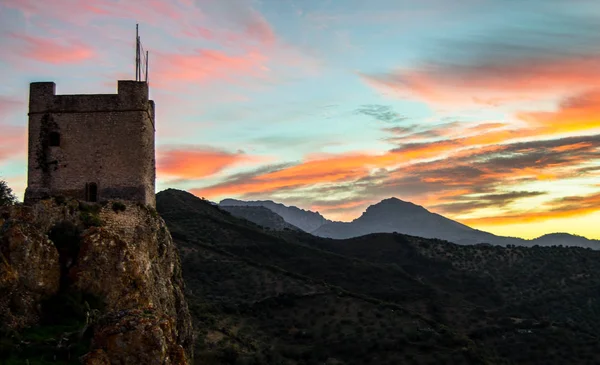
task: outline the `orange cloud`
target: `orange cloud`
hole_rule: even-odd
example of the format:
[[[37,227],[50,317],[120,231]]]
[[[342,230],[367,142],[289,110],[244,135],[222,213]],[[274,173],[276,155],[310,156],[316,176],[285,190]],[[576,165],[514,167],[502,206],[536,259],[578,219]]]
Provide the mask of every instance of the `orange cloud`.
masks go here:
[[[545,191],[527,191],[521,187],[524,182],[551,179],[563,179],[590,176],[596,171],[586,166],[589,162],[600,158],[600,135],[500,144],[494,142],[503,138],[503,134],[492,128],[491,135],[481,139],[489,145],[469,146],[471,136],[438,144],[415,144],[379,155],[362,154],[314,155],[299,164],[235,176],[228,181],[201,189],[193,189],[191,193],[212,198],[234,196],[257,196],[274,195],[291,199],[300,195],[308,208],[321,211],[331,218],[348,220],[359,215],[362,207],[386,197],[395,195],[452,216],[466,213],[477,214],[478,210],[492,207],[506,209],[515,201],[532,197],[544,199]],[[530,214],[518,213],[501,219],[517,222],[525,216],[537,215],[530,220],[543,220],[558,216],[583,214],[596,210],[591,203],[570,202],[568,210],[564,201],[559,214],[555,205],[541,208]],[[464,222],[483,225],[499,218],[475,218]],[[349,194],[360,196],[360,200],[338,198]],[[325,195],[337,200],[331,203],[320,200]],[[424,157],[441,156],[440,150],[445,157],[429,160]]]
[[[558,199],[550,202],[546,208],[513,214],[509,214],[500,216],[475,218],[471,219],[462,219],[461,223],[472,225],[500,225],[515,224],[535,222],[556,218],[564,218],[585,215],[600,211],[600,193],[584,196],[575,196]]]
[[[431,143],[412,144],[380,155],[358,154],[354,153],[330,156],[317,159],[310,159],[290,167],[258,175],[243,181],[236,181],[196,190],[201,196],[213,197],[230,195],[271,192],[281,189],[286,189],[317,184],[343,182],[352,181],[369,175],[371,170],[395,166],[401,164],[407,164],[426,159],[438,157],[443,153],[449,153],[463,146],[460,142],[450,140]]]
[[[76,63],[84,61],[94,56],[94,52],[92,48],[78,41],[61,40],[50,38],[42,38],[18,34],[12,34],[12,37],[20,42],[17,52],[23,57],[41,62],[56,64],[61,64]]]
[[[472,155],[492,156],[496,153],[501,153],[506,147],[498,143],[520,136],[518,131],[493,130],[488,133],[452,140],[443,140],[435,142],[407,144],[386,153],[377,155],[352,153],[339,155],[316,157],[312,155],[301,163],[275,171],[264,173],[239,181],[233,180],[229,182],[197,190],[202,196],[211,197],[272,192],[283,189],[288,189],[319,184],[350,182],[370,175],[374,169],[402,167],[397,170],[397,174],[410,173],[423,166],[416,162],[432,159],[438,159],[427,168],[441,170],[449,167],[445,164],[463,159],[468,160]],[[480,165],[476,179],[471,180],[464,176],[422,176],[423,182],[438,183],[447,186],[474,186],[487,180],[496,181],[502,178],[511,179],[528,177],[542,179],[553,178],[549,173],[529,166],[516,166],[497,171],[494,165]],[[560,160],[549,167],[556,168],[572,165],[574,160]],[[520,154],[526,154],[527,151],[518,150]]]
[[[586,131],[593,129],[600,128],[600,89],[581,93],[567,99],[561,103],[557,111],[547,112],[521,112],[517,116],[527,122],[541,134],[555,134]]]
[[[600,156],[594,149],[600,143],[595,136],[566,139],[525,142],[506,144],[507,140],[520,137],[521,131],[492,129],[490,132],[452,140],[444,140],[436,142],[407,144],[381,155],[359,154],[349,154],[322,156],[311,155],[301,163],[274,171],[262,173],[197,190],[201,195],[210,197],[266,193],[330,183],[341,184],[354,182],[373,176],[373,172],[382,169],[388,172],[388,178],[380,181],[379,189],[395,185],[394,179],[407,179],[412,189],[444,191],[473,191],[484,188],[489,189],[502,181],[506,184],[518,184],[524,181],[558,179],[576,175],[577,166]],[[402,183],[397,189],[402,189],[407,186]]]
[[[247,162],[255,162],[260,161],[255,157],[249,156],[241,152],[233,153],[218,150],[203,148],[205,149],[173,149],[160,151],[157,166],[158,173],[170,176],[193,179],[211,176],[222,171],[227,168]]]
[[[317,160],[311,160],[286,168],[261,174],[239,181],[234,180],[229,182],[202,189],[196,189],[194,194],[208,197],[267,192],[294,187],[305,186],[328,182],[338,182],[356,179],[367,174],[369,165],[375,167],[391,159],[391,155],[374,155],[348,154]]]
[[[568,145],[558,146],[551,149],[554,151],[559,152],[572,151],[589,148],[592,147],[592,144],[588,142],[580,142],[582,143],[577,143],[572,145]]]

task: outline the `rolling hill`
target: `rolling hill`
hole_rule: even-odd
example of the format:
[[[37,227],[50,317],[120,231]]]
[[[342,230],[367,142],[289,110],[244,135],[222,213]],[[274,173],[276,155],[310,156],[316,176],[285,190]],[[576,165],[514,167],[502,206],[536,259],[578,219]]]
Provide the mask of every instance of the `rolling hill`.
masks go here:
[[[442,364],[594,364],[600,362],[597,346],[600,327],[600,252],[579,248],[458,245],[446,241],[398,234],[373,234],[342,240],[317,237],[304,232],[266,230],[254,223],[239,218],[186,192],[169,189],[157,194],[157,209],[167,224],[181,252],[188,299],[197,330],[196,359],[201,364]]]

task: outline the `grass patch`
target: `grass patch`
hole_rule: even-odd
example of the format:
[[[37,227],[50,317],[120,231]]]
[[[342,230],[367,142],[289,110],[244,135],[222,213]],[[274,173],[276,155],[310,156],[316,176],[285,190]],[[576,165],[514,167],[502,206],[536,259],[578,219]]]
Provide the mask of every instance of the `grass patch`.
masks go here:
[[[104,223],[98,215],[90,212],[80,212],[80,219],[82,223],[86,228],[95,227],[100,227],[104,225]]]
[[[126,210],[126,206],[124,203],[120,202],[113,202],[112,205],[112,210],[116,213],[120,212],[124,212]]]

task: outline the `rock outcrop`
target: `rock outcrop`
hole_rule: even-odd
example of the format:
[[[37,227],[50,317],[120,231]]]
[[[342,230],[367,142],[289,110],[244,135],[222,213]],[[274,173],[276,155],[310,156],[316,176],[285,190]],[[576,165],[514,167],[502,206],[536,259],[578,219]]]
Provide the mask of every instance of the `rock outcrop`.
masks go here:
[[[66,201],[44,200],[32,206],[4,207],[0,212],[0,320],[2,333],[18,337],[18,333],[64,319],[66,323],[77,323],[72,333],[62,334],[56,345],[64,349],[65,338],[81,342],[87,339],[85,355],[81,357],[84,364],[187,364],[191,361],[193,341],[191,319],[185,299],[179,256],[164,222],[153,209],[139,204],[124,202],[109,202],[101,205]],[[27,352],[27,342],[22,341],[18,343]],[[71,308],[67,314],[60,306]]]

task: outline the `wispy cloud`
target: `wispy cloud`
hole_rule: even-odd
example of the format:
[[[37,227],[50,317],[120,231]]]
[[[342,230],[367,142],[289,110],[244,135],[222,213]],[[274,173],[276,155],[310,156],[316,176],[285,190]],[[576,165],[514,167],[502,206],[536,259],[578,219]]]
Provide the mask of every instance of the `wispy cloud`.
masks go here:
[[[0,129],[3,133],[0,133],[0,164],[6,160],[13,157],[20,155],[26,150],[27,143],[26,136],[26,132],[25,128],[5,125],[0,124]]]
[[[461,106],[472,104],[482,104],[491,107],[517,101],[530,100],[574,94],[595,86],[600,80],[600,70],[595,66],[600,58],[595,46],[600,40],[598,22],[593,16],[558,14],[549,15],[542,12],[526,12],[531,8],[524,7],[521,16],[527,16],[527,22],[520,23],[501,23],[481,24],[479,31],[456,37],[442,37],[432,40],[432,52],[410,66],[405,65],[392,70],[358,73],[362,80],[379,91],[400,97],[422,100],[430,104]]]
[[[600,82],[600,70],[593,66],[598,63],[598,55],[591,54],[557,59],[549,58],[511,60],[506,63],[485,64],[466,66],[459,66],[451,64],[436,64],[424,65],[414,69],[407,69],[375,74],[360,74],[361,78],[369,85],[380,91],[405,98],[415,98],[433,104],[449,105],[482,104],[489,106],[499,105],[510,102],[532,100],[572,92],[577,92],[596,85]]]
[[[91,58],[94,56],[94,50],[89,46],[77,40],[72,40],[36,37],[23,34],[12,34],[11,37],[20,43],[16,48],[16,52],[23,58],[40,62],[55,64],[66,64],[82,62]]]
[[[154,79],[161,85],[176,82],[195,83],[214,80],[234,82],[241,76],[257,76],[268,70],[265,64],[267,57],[257,52],[253,52],[237,55],[232,55],[219,51],[205,49],[201,49],[194,52],[185,54],[181,53],[170,54],[160,52],[156,57],[155,71]]]
[[[366,115],[372,117],[377,120],[382,122],[393,123],[400,122],[406,120],[407,118],[394,111],[392,107],[384,105],[372,104],[364,105],[359,108],[355,111],[357,114],[361,114]]]
[[[24,109],[25,103],[17,99],[1,96],[0,97],[0,118],[3,118],[12,113],[18,110]]]

